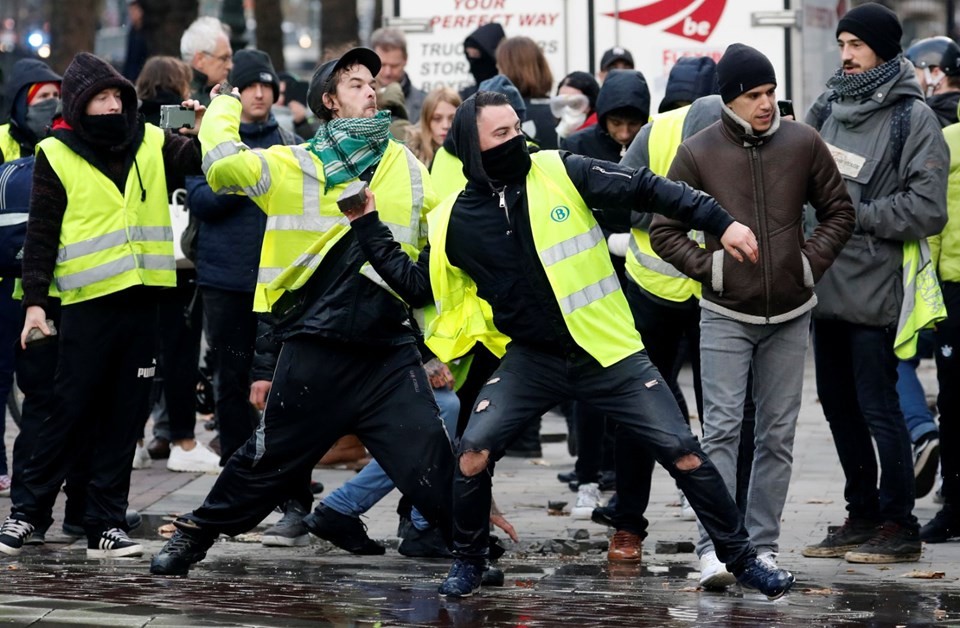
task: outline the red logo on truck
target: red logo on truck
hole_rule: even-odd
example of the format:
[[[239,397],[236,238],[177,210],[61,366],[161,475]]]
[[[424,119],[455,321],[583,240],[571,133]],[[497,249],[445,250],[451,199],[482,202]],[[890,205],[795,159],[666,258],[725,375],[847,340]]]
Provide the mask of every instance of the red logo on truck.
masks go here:
[[[703,43],[710,37],[726,5],[726,0],[658,0],[640,7],[619,12],[619,18],[642,26],[647,26],[663,23],[663,31]],[[607,16],[614,17],[615,13],[606,13]]]

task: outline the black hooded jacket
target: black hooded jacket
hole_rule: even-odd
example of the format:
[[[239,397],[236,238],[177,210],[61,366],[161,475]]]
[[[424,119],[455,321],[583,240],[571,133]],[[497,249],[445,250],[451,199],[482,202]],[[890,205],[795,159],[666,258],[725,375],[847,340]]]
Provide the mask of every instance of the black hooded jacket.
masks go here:
[[[70,149],[100,171],[115,184],[122,195],[128,174],[138,168],[135,157],[144,138],[144,123],[137,110],[137,99],[134,87],[108,64],[88,53],[79,53],[65,73],[63,84],[64,121],[54,127],[53,135]],[[66,188],[42,151],[36,158],[27,232],[23,252],[23,307],[34,305],[48,307],[48,289],[56,265],[60,233],[68,201]],[[86,105],[95,94],[108,87],[119,88],[128,129],[124,137],[118,137],[115,145],[107,146],[90,141],[91,136],[85,131],[82,122]],[[185,175],[202,173],[199,143],[186,136],[167,133],[162,150],[162,157],[168,186]]]
[[[460,91],[461,98],[465,99],[474,94],[478,89],[479,84],[483,81],[493,77],[498,73],[495,56],[496,49],[501,40],[505,39],[505,33],[502,26],[498,23],[489,23],[480,27],[467,36],[463,46],[476,48],[482,52],[479,59],[468,59],[471,73],[476,83],[465,88]]]
[[[34,59],[22,59],[13,66],[13,71],[7,85],[6,101],[10,103],[10,135],[20,143],[21,150],[20,154],[15,156],[3,155],[1,160],[8,161],[34,155],[35,144],[41,139],[36,137],[26,124],[26,116],[28,108],[26,100],[28,88],[35,83],[52,82],[60,82],[62,78],[40,60]]]
[[[926,99],[926,103],[935,113],[942,127],[945,127],[958,122],[958,104],[960,104],[960,92],[948,92],[941,94],[937,94]]]
[[[647,84],[642,74],[632,70],[617,70],[609,73],[599,93],[596,106],[598,120],[597,124],[572,134],[566,141],[565,148],[573,153],[607,161],[619,162],[626,148],[609,135],[606,126],[606,117],[615,110],[627,108],[635,110],[637,116],[645,121],[649,116],[651,98]]]
[[[459,108],[449,135],[453,135],[469,183],[458,197],[448,226],[446,252],[451,263],[464,271],[476,282],[479,295],[492,305],[496,327],[515,342],[553,354],[580,355],[584,353],[570,336],[534,245],[525,185],[513,183],[497,189],[483,170],[476,123],[475,102],[471,97]],[[613,213],[629,213],[630,209],[655,210],[669,216],[683,217],[710,233],[722,234],[733,221],[727,213],[709,197],[685,185],[657,177],[646,169],[634,170],[612,163],[560,152],[568,175],[588,206],[609,208]],[[424,250],[415,264],[404,254],[373,211],[352,222],[351,227],[371,263],[390,286],[411,305],[421,306],[432,301],[429,277],[429,246]]]

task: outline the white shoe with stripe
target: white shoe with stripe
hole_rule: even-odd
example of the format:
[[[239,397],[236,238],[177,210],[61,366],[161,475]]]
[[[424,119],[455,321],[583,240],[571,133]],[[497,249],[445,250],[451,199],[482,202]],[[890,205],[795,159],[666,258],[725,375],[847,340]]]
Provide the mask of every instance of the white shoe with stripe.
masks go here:
[[[109,558],[141,556],[144,550],[141,545],[131,540],[124,531],[118,528],[113,528],[105,531],[96,539],[88,540],[87,558]]]

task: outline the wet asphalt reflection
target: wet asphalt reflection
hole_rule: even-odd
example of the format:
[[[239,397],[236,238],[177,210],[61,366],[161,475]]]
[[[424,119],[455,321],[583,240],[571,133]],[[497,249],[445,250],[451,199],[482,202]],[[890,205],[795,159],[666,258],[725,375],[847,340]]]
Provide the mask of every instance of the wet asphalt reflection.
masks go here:
[[[215,555],[198,565],[189,577],[158,578],[148,574],[148,560],[86,561],[81,550],[43,550],[0,562],[0,586],[6,595],[0,606],[0,623],[16,623],[29,609],[47,604],[50,609],[90,609],[93,602],[116,604],[99,611],[133,620],[129,625],[398,626],[654,626],[677,625],[716,626],[847,625],[953,625],[960,617],[960,591],[953,582],[939,587],[878,583],[844,584],[801,581],[789,596],[774,602],[733,586],[727,593],[698,592],[692,562],[657,562],[641,566],[608,564],[598,557],[567,562],[557,557],[509,558],[500,562],[507,576],[504,588],[484,589],[479,596],[458,601],[440,598],[435,591],[450,563],[439,560],[414,560],[394,556],[361,558],[333,553],[320,555],[305,551],[280,551],[270,560]],[[29,595],[31,599],[13,600],[9,594]]]

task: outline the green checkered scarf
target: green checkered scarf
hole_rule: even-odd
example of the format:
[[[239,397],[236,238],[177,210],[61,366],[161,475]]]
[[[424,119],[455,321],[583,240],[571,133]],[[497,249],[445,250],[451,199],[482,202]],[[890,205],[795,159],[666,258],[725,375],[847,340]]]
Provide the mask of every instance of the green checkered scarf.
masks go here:
[[[387,111],[380,111],[372,118],[337,118],[325,123],[321,123],[315,135],[308,143],[308,149],[322,161],[325,178],[325,192],[337,185],[355,179],[362,173],[379,162],[387,147],[390,134],[391,114]]]

